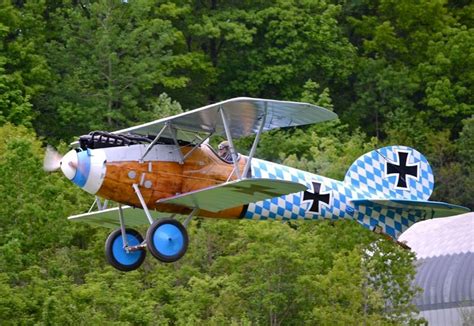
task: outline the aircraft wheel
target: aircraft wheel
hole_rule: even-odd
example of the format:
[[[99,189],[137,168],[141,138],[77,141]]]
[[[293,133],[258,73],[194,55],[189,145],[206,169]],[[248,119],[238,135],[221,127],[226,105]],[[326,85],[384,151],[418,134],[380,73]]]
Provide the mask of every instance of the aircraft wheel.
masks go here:
[[[172,219],[161,219],[155,221],[150,227],[147,232],[146,237],[147,248],[154,257],[163,262],[174,262],[178,260],[186,253],[188,245],[188,235],[186,229],[179,221]]]
[[[105,244],[105,252],[107,260],[112,266],[121,271],[131,271],[140,267],[144,260],[146,255],[146,251],[144,248],[132,251],[125,250],[122,236],[120,228],[111,233],[108,237]],[[143,238],[138,231],[131,229],[126,229],[126,235],[129,248],[130,247],[139,245],[143,242]]]

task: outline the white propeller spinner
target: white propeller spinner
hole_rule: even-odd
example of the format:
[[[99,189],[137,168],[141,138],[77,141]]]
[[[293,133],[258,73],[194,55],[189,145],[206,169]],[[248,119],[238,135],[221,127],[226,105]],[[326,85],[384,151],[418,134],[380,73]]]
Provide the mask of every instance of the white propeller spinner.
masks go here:
[[[56,151],[53,147],[48,145],[46,151],[43,167],[45,171],[49,172],[53,172],[61,169],[63,173],[67,178],[71,180],[74,178],[78,164],[78,159],[76,151],[74,150],[69,151],[66,155],[63,156]]]

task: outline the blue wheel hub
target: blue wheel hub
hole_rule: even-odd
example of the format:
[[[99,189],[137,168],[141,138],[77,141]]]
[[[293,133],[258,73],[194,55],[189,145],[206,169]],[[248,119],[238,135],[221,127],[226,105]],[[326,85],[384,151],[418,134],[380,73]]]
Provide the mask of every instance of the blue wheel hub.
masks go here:
[[[112,246],[112,252],[113,256],[117,261],[119,263],[123,265],[133,265],[139,261],[143,253],[140,251],[127,252],[124,248],[123,240],[121,234],[114,239]],[[131,246],[135,246],[140,244],[141,242],[138,238],[131,234],[126,234],[128,245]]]
[[[168,256],[174,256],[180,253],[183,248],[184,242],[185,244],[184,236],[180,229],[176,226],[172,224],[163,224],[154,231],[153,237],[153,243],[157,251],[163,255]]]
[[[172,219],[161,219],[153,222],[149,228],[146,235],[146,242],[148,250],[154,257],[163,262],[169,263],[177,261],[184,255],[187,250],[189,240],[187,232],[184,226],[179,221]]]

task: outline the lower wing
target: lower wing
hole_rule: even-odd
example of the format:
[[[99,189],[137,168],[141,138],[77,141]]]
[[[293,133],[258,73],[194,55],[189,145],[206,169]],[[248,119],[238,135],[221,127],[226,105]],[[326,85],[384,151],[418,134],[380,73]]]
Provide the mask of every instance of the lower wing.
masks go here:
[[[195,208],[212,212],[217,212],[225,209],[263,200],[306,190],[306,186],[301,184],[289,181],[270,179],[243,179],[222,184],[160,200],[158,203],[163,203],[184,206],[193,209]],[[68,219],[72,221],[78,221],[98,226],[113,228],[120,226],[118,207],[71,216]],[[149,223],[143,210],[127,206],[122,206],[125,221],[128,226],[136,226],[145,225]],[[169,213],[150,210],[150,214],[155,218],[168,217]]]
[[[158,203],[174,204],[184,206],[191,208],[196,208],[212,212],[217,212],[226,209],[231,208],[250,203],[303,191],[307,189],[305,185],[298,183],[289,181],[273,179],[244,179],[242,180],[234,181],[187,193],[164,199],[158,201]]]
[[[77,215],[68,217],[68,220],[75,222],[83,222],[91,225],[112,228],[120,227],[118,207],[106,209]],[[127,226],[140,226],[149,224],[148,220],[143,210],[141,209],[128,206],[122,206],[124,216]],[[168,217],[170,214],[163,213],[151,210],[150,213],[153,218]]]

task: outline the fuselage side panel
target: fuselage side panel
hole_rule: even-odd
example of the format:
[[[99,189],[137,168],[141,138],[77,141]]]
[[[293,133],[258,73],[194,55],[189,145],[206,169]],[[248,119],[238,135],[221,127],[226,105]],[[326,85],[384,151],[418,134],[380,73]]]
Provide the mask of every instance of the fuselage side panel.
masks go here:
[[[307,219],[321,219],[323,218],[336,220],[342,218],[352,218],[354,213],[354,208],[349,201],[353,194],[353,190],[344,186],[342,182],[293,168],[278,164],[258,159],[252,159],[252,178],[258,178],[281,179],[301,183],[308,187],[307,191],[287,195],[249,204],[246,212],[245,217],[251,219],[271,219],[284,220]]]

